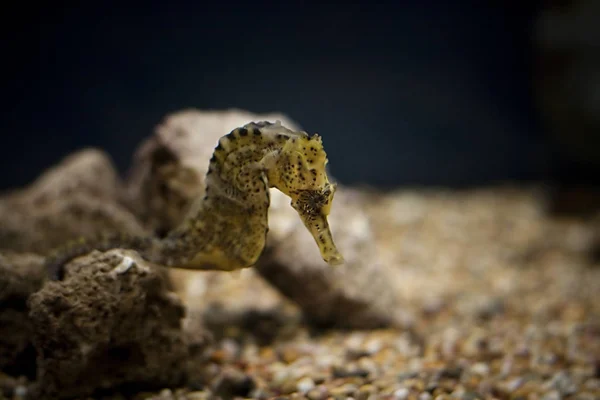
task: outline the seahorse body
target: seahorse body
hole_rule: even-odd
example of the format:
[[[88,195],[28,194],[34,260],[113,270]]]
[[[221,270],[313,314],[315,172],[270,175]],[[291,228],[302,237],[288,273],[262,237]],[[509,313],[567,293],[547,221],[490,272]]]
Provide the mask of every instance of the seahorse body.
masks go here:
[[[232,271],[253,266],[264,251],[268,229],[269,188],[274,187],[290,197],[292,206],[316,241],[323,259],[330,265],[343,264],[343,258],[336,247],[327,221],[336,187],[329,182],[326,172],[327,158],[320,136],[290,130],[277,122],[252,122],[234,130],[220,139],[211,159],[206,177],[205,195],[191,211],[180,226],[169,232],[165,238],[133,238],[120,235],[103,237],[96,242],[76,241],[57,251],[48,261],[48,269],[59,277],[62,266],[71,259],[95,249],[102,250],[119,247],[135,249],[147,260],[167,267]]]

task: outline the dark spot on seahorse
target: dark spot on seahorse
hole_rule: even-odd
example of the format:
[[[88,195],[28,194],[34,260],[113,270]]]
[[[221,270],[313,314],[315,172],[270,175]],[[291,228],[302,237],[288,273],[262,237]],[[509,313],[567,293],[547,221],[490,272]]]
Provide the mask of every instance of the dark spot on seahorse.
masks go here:
[[[222,151],[223,149],[221,142],[219,141],[218,145],[216,146],[215,151]]]
[[[282,134],[277,134],[276,137],[279,141],[280,140],[286,139],[286,136]]]
[[[240,128],[239,131],[239,135],[242,137],[244,137],[248,135],[248,129],[244,128]]]
[[[227,135],[228,139],[232,140],[230,141],[235,141],[238,137],[237,135],[239,134],[237,129],[235,130],[234,130]]]
[[[253,132],[254,136],[259,136],[263,133],[258,129],[254,129]]]

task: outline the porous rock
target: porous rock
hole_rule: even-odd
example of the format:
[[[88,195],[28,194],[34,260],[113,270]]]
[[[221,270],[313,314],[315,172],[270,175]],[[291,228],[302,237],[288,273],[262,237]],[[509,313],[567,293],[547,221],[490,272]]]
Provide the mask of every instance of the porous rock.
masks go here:
[[[0,198],[0,248],[23,252],[45,253],[74,238],[94,236],[101,232],[123,232],[133,234],[143,234],[144,230],[129,210],[119,201],[122,185],[110,160],[103,152],[95,149],[84,149],[69,156],[37,178],[32,184],[25,188],[11,192]]]
[[[93,390],[124,388],[137,390],[182,384],[186,379],[190,360],[198,349],[199,341],[182,330],[184,308],[176,295],[168,289],[161,273],[141,259],[136,252],[116,249],[103,253],[96,251],[70,262],[66,268],[66,275],[63,281],[50,282],[29,298],[30,317],[34,328],[34,344],[38,353],[38,378],[35,391],[40,398],[66,398],[89,395]]]
[[[11,252],[1,252],[0,257],[0,370],[15,375],[23,375],[33,376],[35,372],[35,353],[31,344],[32,334],[32,326],[27,314],[27,300],[29,296],[43,285],[46,276],[43,265],[43,258],[33,254],[23,254]]]
[[[362,205],[356,196],[357,192],[339,188],[332,208],[331,223],[335,238],[347,262],[342,266],[332,269],[320,258],[317,245],[306,230],[287,197],[275,189],[271,189],[271,207],[269,213],[270,231],[268,237],[268,250],[258,263],[257,269],[264,278],[292,301],[300,305],[308,319],[320,324],[363,328],[399,323],[404,318],[395,301],[395,290],[389,283],[387,268],[379,260],[370,236],[368,219],[361,209]],[[137,151],[128,184],[129,201],[139,213],[139,218],[147,223],[147,228],[160,234],[173,228],[182,220],[193,201],[202,198],[204,190],[204,176],[214,149],[220,137],[234,129],[251,121],[268,120],[280,120],[284,126],[298,130],[298,125],[282,114],[254,114],[239,110],[214,111],[185,110],[167,117],[152,136]],[[327,135],[323,136],[327,147]]]

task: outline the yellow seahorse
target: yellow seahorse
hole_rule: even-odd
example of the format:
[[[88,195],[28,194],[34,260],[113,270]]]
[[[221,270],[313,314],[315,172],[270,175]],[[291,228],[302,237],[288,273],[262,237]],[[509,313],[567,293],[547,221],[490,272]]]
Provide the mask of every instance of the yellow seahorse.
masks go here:
[[[334,242],[327,220],[337,186],[329,181],[326,171],[328,161],[320,135],[293,131],[285,127],[278,121],[274,123],[263,121],[249,123],[220,138],[209,164],[205,182],[205,194],[180,225],[161,239],[153,237],[132,237],[125,235],[106,235],[96,240],[75,240],[56,250],[47,260],[48,271],[55,278],[61,278],[63,265],[73,258],[86,254],[93,250],[104,251],[113,248],[127,248],[137,250],[142,257],[156,264],[174,268],[231,271],[252,267],[257,261],[265,248],[268,229],[269,188],[276,188],[291,198],[291,204],[315,240],[324,261],[331,265],[343,264],[343,259]]]

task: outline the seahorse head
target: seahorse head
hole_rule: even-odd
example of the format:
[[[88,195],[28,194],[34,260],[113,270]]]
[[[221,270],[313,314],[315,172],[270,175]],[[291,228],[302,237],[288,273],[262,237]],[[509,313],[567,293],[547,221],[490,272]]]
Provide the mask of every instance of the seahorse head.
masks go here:
[[[327,218],[330,212],[337,185],[330,183],[327,173],[326,167],[328,160],[322,144],[322,138],[317,134],[310,136],[306,134],[296,136],[292,136],[283,147],[277,159],[276,165],[269,177],[270,184],[276,187],[291,198],[291,205],[296,210],[304,224],[315,240],[325,261],[332,265],[343,264],[343,258],[335,246],[329,226]]]

